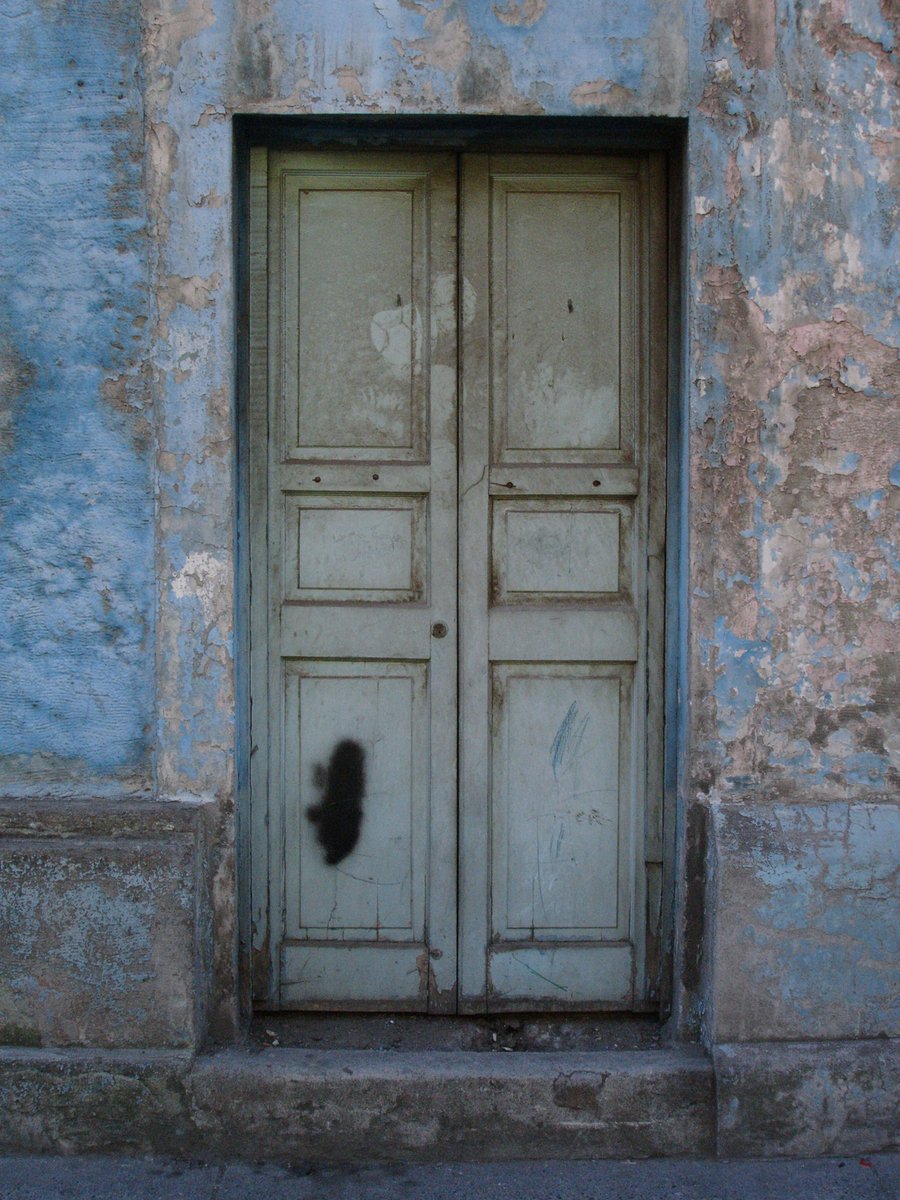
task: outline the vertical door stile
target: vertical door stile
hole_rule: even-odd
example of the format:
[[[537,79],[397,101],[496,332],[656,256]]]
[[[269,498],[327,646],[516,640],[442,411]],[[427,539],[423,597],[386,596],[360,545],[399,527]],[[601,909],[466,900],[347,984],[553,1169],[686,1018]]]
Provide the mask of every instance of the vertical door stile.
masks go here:
[[[461,295],[460,372],[461,406],[460,487],[460,818],[460,1009],[484,1009],[485,951],[489,938],[490,865],[487,849],[490,844],[489,810],[491,705],[488,663],[487,595],[489,590],[489,564],[484,537],[488,527],[490,322],[488,167],[487,155],[465,155],[461,165],[460,291]]]
[[[661,991],[665,843],[666,839],[664,791],[665,697],[666,518],[668,485],[667,456],[668,359],[667,298],[663,271],[668,255],[666,208],[662,200],[666,191],[666,156],[657,151],[647,156],[644,171],[642,223],[645,239],[640,260],[642,303],[647,318],[642,325],[642,361],[646,375],[647,473],[648,512],[647,517],[647,739],[646,820],[644,853],[646,876],[646,958],[643,974],[643,992],[635,997],[651,1009],[659,1006]]]
[[[431,295],[427,333],[430,345],[431,430],[430,435],[432,519],[429,526],[430,614],[433,633],[447,632],[431,638],[430,723],[430,801],[428,811],[428,861],[427,966],[428,1012],[437,1013],[455,1012],[457,1003],[458,841],[458,757],[457,734],[459,625],[458,606],[458,277],[458,186],[456,157],[449,155],[427,157],[431,182],[429,194],[429,274]]]
[[[253,996],[260,1002],[270,1002],[273,992],[270,916],[269,805],[268,782],[268,599],[267,489],[265,484],[268,467],[268,299],[269,271],[268,152],[262,147],[251,151],[250,180],[248,412],[246,425],[248,454],[247,484],[250,490],[247,529],[248,579],[251,602],[249,612],[249,705],[250,725],[249,748],[251,904],[250,922],[252,933],[251,968]]]
[[[265,730],[260,731],[261,740],[255,757],[266,760],[267,813],[266,835],[268,867],[268,901],[267,946],[269,957],[269,1005],[278,1008],[281,991],[281,952],[285,931],[285,864],[282,747],[282,713],[281,606],[279,602],[280,560],[278,537],[281,528],[276,506],[280,498],[279,462],[284,441],[282,392],[284,387],[285,324],[284,261],[288,232],[285,227],[283,189],[274,177],[271,152],[267,157],[268,175],[268,338],[267,406],[265,426],[266,458],[259,485],[264,491],[267,572],[254,592],[254,601],[262,613],[260,620],[266,632]]]

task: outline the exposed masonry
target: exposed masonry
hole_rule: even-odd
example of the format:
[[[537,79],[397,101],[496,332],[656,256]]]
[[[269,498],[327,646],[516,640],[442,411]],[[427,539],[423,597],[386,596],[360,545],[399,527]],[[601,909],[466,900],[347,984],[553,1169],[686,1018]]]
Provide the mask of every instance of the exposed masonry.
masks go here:
[[[892,862],[865,874],[878,848],[859,815],[898,794],[896,515],[900,490],[898,393],[896,8],[887,0],[693,0],[602,6],[571,0],[381,0],[272,6],[267,0],[81,0],[74,9],[12,1],[0,7],[6,204],[0,212],[0,446],[3,786],[39,795],[141,795],[206,800],[216,812],[206,879],[214,915],[211,1028],[225,1035],[236,1018],[234,543],[234,297],[231,117],[235,114],[565,114],[688,117],[686,257],[687,584],[689,616],[683,829],[691,831],[679,870],[679,996],[684,1024],[716,1029],[710,957],[721,980],[735,964],[724,949],[749,922],[773,998],[753,1037],[763,1038],[807,1014],[815,978],[844,1010],[842,1029],[867,1025],[844,984],[847,958],[823,937],[815,961],[788,953],[778,874],[786,853],[796,862],[798,891],[824,898],[821,819],[853,826],[861,873],[840,887],[864,987],[884,985],[881,963],[891,961],[876,895],[891,894]],[[738,926],[703,888],[726,849],[747,887]],[[735,834],[730,811],[775,798],[789,809],[773,845],[764,811]],[[824,910],[817,899],[798,922],[820,930]]]

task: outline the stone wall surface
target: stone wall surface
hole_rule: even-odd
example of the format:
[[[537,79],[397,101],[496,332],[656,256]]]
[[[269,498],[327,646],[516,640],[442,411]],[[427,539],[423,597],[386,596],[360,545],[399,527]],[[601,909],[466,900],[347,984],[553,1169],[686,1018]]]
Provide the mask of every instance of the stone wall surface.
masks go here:
[[[896,919],[900,811],[895,804],[830,802],[826,804],[785,803],[718,805],[713,813],[715,901],[710,905],[713,926],[711,1038],[716,1042],[900,1037],[900,926]]]
[[[3,204],[0,208],[0,504],[0,712],[4,787],[37,794],[150,792],[179,801],[204,797],[217,811],[207,878],[214,917],[211,1026],[224,1037],[236,1022],[235,709],[235,397],[234,114],[486,114],[688,118],[684,248],[684,348],[681,591],[670,597],[683,622],[676,999],[682,1029],[736,1039],[807,1035],[817,986],[826,998],[822,1027],[848,1036],[891,1020],[881,921],[889,907],[887,852],[874,830],[898,790],[895,519],[900,488],[897,274],[897,12],[888,0],[640,0],[624,6],[570,0],[289,0],[1,0]],[[749,1006],[728,981],[746,951],[755,957],[767,995]],[[789,954],[802,924],[808,953]],[[718,872],[715,893],[703,893],[709,866]]]
[[[0,1042],[19,1046],[192,1047],[204,1036],[205,965],[203,944],[209,937],[205,892],[203,814],[199,806],[144,804],[139,808],[82,801],[64,805],[0,805]]]

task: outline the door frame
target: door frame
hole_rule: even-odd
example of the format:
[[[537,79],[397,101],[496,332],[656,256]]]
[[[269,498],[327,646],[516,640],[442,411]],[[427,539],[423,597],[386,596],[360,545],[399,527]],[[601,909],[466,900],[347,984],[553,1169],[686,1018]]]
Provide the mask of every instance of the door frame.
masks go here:
[[[249,318],[253,277],[250,240],[251,158],[254,150],[295,149],[371,149],[638,155],[653,151],[663,154],[667,244],[666,316],[665,392],[667,457],[665,563],[659,566],[665,578],[662,865],[658,886],[648,892],[648,918],[657,927],[657,967],[652,980],[648,971],[644,1008],[666,1018],[672,1007],[676,892],[684,905],[676,874],[676,840],[681,810],[681,781],[684,775],[686,712],[678,697],[687,695],[687,609],[686,498],[683,480],[687,478],[682,395],[685,372],[683,340],[683,186],[687,123],[681,120],[619,119],[580,117],[277,117],[237,116],[234,121],[234,238],[237,282],[236,329],[237,404],[235,417],[238,585],[236,591],[237,733],[237,792],[236,837],[241,1008],[246,1015],[263,1006],[252,999],[267,989],[267,969],[252,953],[252,927],[260,912],[260,898],[253,899],[251,841],[254,822],[264,828],[265,816],[251,801],[252,764],[256,752],[251,743],[250,575],[249,546],[260,531],[251,529],[249,431],[253,420],[251,374],[260,367],[252,361]]]

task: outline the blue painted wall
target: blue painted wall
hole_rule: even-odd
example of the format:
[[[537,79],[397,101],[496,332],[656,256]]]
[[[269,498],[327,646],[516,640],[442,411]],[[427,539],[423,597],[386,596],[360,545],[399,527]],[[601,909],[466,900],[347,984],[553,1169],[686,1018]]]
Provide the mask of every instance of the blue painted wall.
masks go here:
[[[0,234],[0,580],[0,745],[4,783],[17,786],[37,777],[75,783],[116,776],[139,786],[147,774],[152,715],[153,649],[153,502],[150,474],[150,424],[145,375],[149,298],[147,280],[138,6],[113,0],[35,5],[13,0],[0,6],[0,177],[3,181]]]
[[[717,794],[847,795],[894,794],[900,789],[900,737],[896,717],[897,560],[891,549],[900,494],[890,482],[900,447],[897,292],[900,234],[898,221],[896,9],[866,0],[798,4],[787,0],[711,0],[698,10],[694,51],[691,141],[691,290],[692,560],[696,717],[693,729],[694,771]]]
[[[689,116],[689,412],[691,429],[692,770],[728,792],[762,783],[834,793],[895,788],[896,732],[882,723],[894,685],[890,664],[897,565],[890,546],[899,468],[891,437],[873,436],[889,420],[897,387],[896,279],[896,30],[876,0],[652,2],[597,8],[574,0],[508,0],[495,4],[356,0],[348,5],[176,0],[149,9],[142,28],[136,0],[34,4],[11,0],[1,10],[4,203],[0,216],[2,400],[2,680],[0,698],[6,778],[146,777],[149,748],[157,749],[168,791],[230,789],[233,700],[230,602],[205,610],[191,580],[210,598],[231,575],[233,512],[230,414],[232,379],[231,112],[532,112]],[[159,528],[155,531],[151,452],[159,471]],[[159,665],[159,716],[154,715],[154,661]],[[159,581],[160,641],[152,639]]]

